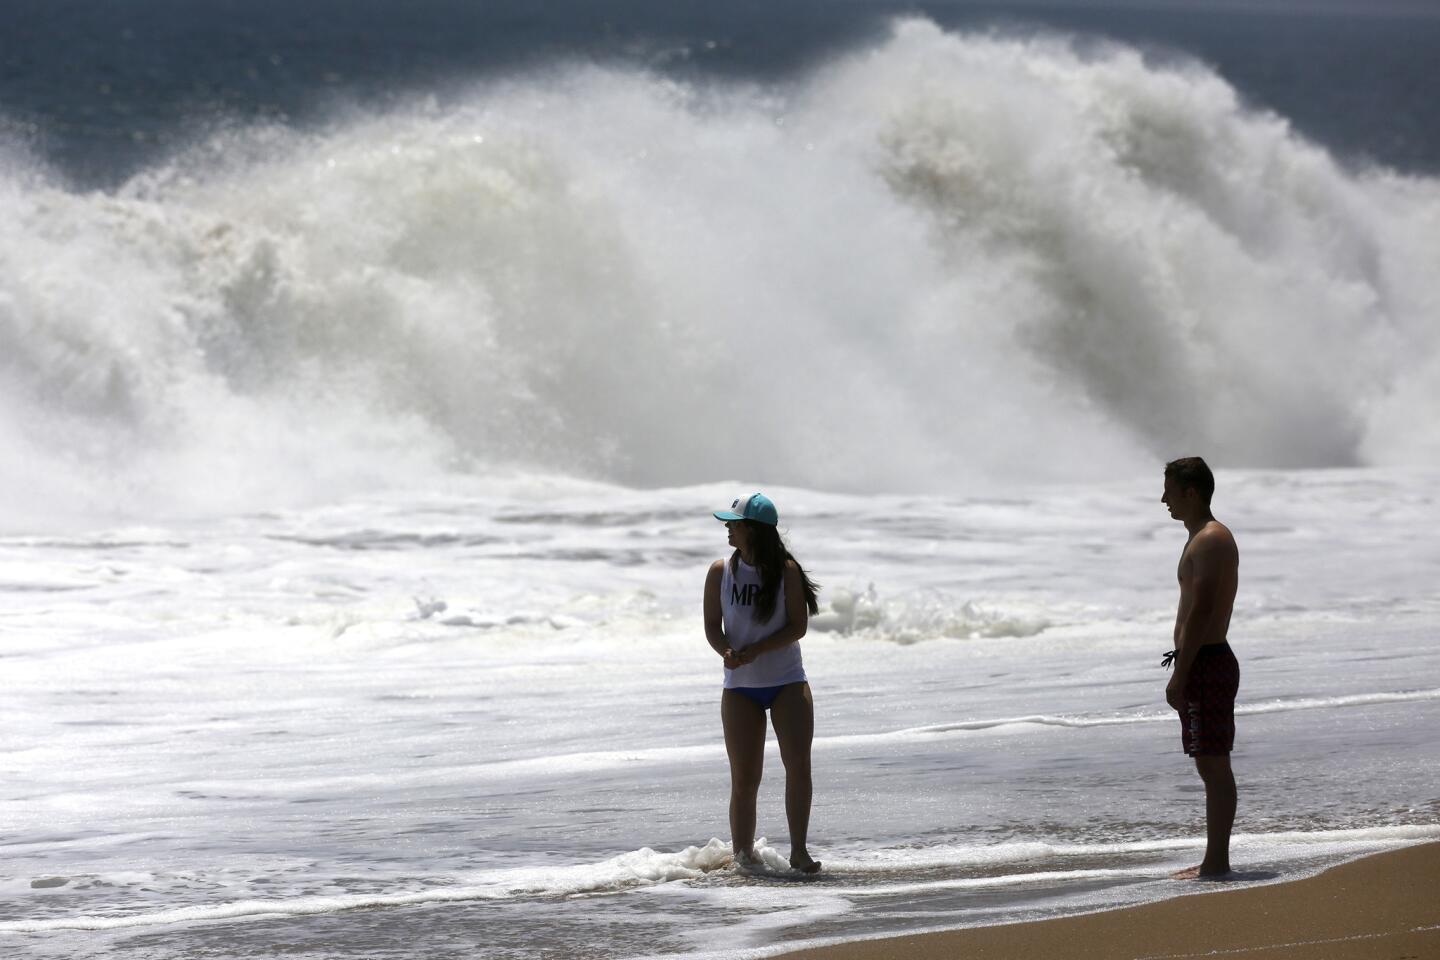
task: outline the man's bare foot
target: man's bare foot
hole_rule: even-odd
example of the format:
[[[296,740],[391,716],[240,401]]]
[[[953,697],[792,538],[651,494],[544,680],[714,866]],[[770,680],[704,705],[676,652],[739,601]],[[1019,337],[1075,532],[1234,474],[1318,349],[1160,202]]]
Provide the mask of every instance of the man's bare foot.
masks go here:
[[[793,869],[804,874],[815,874],[821,871],[821,862],[810,858],[807,852],[792,853],[789,862]]]
[[[1172,874],[1169,879],[1178,880],[1221,880],[1229,876],[1231,872],[1228,868],[1217,871],[1210,870],[1202,864]]]

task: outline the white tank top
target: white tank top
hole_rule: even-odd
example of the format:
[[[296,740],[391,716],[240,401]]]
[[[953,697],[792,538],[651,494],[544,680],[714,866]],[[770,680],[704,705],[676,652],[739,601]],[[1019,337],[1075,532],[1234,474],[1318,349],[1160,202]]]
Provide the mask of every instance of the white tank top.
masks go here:
[[[730,647],[738,651],[772,634],[787,623],[783,583],[772,615],[767,622],[756,622],[753,615],[760,591],[761,578],[758,570],[739,559],[733,572],[728,558],[724,563],[721,587],[721,605],[725,634]],[[773,687],[806,680],[799,643],[794,642],[780,649],[762,654],[750,663],[733,670],[726,668],[724,672],[724,688]]]

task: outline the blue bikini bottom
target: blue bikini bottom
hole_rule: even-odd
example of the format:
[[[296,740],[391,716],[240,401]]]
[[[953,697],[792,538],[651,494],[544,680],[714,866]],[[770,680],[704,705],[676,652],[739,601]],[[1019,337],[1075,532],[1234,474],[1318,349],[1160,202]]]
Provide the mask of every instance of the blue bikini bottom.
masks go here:
[[[781,691],[786,688],[789,684],[764,687],[734,687],[729,689],[746,697],[763,709],[769,709]]]

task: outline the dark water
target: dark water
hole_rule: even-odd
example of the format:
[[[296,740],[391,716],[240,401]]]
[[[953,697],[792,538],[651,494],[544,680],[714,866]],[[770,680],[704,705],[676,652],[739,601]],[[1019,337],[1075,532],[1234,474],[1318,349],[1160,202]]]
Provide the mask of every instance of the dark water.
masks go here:
[[[559,59],[622,61],[682,76],[737,77],[776,82],[833,53],[872,43],[895,15],[918,12],[954,29],[1057,30],[1139,44],[1159,57],[1190,55],[1214,66],[1255,105],[1275,111],[1353,164],[1378,163],[1414,173],[1440,171],[1440,98],[1433,96],[1440,60],[1440,16],[1422,6],[1379,13],[1370,5],[1262,9],[1153,1],[1117,5],[809,0],[728,0],[722,3],[646,0],[181,0],[6,0],[0,39],[0,133],[81,187],[108,187],[220,124],[261,122],[316,123],[350,106],[374,107],[428,93],[445,98],[468,85]]]

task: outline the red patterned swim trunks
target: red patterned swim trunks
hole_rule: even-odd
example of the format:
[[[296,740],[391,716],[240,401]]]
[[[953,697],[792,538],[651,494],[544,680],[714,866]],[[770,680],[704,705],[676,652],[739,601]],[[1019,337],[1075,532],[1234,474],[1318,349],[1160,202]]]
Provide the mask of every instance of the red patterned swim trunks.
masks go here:
[[[1184,708],[1180,713],[1183,750],[1189,756],[1225,755],[1232,751],[1235,732],[1234,705],[1240,677],[1239,664],[1227,642],[1200,647],[1193,664],[1184,690]]]

